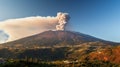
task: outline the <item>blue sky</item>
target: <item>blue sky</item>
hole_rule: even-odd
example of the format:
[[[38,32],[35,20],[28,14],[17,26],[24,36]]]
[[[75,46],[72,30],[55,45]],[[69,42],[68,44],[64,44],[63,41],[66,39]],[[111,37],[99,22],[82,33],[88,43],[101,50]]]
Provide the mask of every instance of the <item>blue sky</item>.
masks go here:
[[[19,18],[33,16],[55,16],[57,12],[66,12],[70,14],[71,18],[69,23],[69,27],[71,30],[87,34],[103,39],[118,42],[120,42],[120,0],[0,0],[0,21],[6,20],[9,19]]]

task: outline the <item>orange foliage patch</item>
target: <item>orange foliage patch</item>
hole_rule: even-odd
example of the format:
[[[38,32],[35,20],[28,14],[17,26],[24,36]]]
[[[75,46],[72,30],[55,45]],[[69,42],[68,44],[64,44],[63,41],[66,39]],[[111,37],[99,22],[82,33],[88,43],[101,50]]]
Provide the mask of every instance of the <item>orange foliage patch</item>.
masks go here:
[[[120,63],[120,56],[119,58],[120,54],[120,46],[116,46],[118,47],[109,48],[105,49],[100,52],[97,52],[97,51],[90,54],[89,57],[90,60],[98,60],[109,61],[115,63]]]

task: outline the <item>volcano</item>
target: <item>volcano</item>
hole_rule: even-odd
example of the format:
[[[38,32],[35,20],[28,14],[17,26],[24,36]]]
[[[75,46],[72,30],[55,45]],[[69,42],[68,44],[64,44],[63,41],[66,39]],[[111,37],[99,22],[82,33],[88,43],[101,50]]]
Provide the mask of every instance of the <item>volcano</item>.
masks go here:
[[[42,32],[42,33],[27,37],[14,41],[10,42],[8,42],[1,45],[6,46],[11,46],[12,47],[17,45],[26,47],[30,47],[31,45],[31,47],[36,46],[65,46],[69,45],[70,46],[79,45],[85,43],[96,42],[100,42],[104,44],[113,45],[118,43],[116,43],[100,39],[92,36],[77,32],[69,31],[44,31],[46,32]]]
[[[91,54],[94,52],[100,51],[106,49],[112,48],[113,46],[119,44],[117,43],[108,41],[97,38],[92,36],[77,32],[69,31],[44,31],[46,32],[42,32],[42,33],[27,37],[14,41],[1,44],[0,47],[1,48],[0,51],[0,57],[3,58],[10,58],[25,59],[23,58],[27,57],[31,58],[29,57],[40,59],[45,61],[49,60],[50,61],[58,60],[62,60],[69,59],[67,60],[73,59],[71,60],[79,59],[77,60],[82,59],[83,59],[83,60],[89,56],[91,57]],[[93,59],[97,57],[92,55]]]

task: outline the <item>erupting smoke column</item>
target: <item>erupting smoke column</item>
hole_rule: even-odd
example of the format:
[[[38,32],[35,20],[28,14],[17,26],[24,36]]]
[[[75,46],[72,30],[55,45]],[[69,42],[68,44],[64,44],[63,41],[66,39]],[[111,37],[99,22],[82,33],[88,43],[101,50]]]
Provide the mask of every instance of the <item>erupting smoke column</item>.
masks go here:
[[[56,25],[56,30],[64,30],[65,28],[66,23],[67,24],[70,18],[68,14],[69,13],[63,13],[59,12],[58,14],[57,12],[57,16],[59,25]]]

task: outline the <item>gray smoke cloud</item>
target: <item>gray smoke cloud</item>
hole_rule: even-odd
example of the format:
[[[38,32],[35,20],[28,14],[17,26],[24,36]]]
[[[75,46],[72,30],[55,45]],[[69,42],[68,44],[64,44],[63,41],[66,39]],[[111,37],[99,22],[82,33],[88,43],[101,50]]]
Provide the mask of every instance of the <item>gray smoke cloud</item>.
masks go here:
[[[65,28],[66,23],[67,24],[70,18],[68,13],[63,13],[59,12],[61,13],[57,13],[57,16],[59,25],[56,25],[56,30],[64,30]]]
[[[70,19],[68,13],[64,13],[60,12],[56,14],[58,15],[54,17],[55,16],[50,16],[44,17],[40,16],[36,16],[21,18],[14,19],[10,19],[3,21],[0,22],[0,30],[4,31],[9,37],[10,38],[6,39],[8,41],[6,42],[16,40],[22,38],[33,35],[37,34],[44,31],[51,30],[55,30],[53,31],[58,30],[64,30],[66,25],[67,24],[69,19]],[[2,35],[0,35],[1,38],[4,38],[4,36]]]

